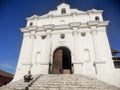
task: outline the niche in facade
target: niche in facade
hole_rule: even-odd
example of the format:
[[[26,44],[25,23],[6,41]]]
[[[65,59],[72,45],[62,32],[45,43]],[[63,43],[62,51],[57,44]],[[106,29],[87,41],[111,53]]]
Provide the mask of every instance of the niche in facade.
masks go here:
[[[85,37],[87,35],[85,34],[87,33],[83,32],[82,31],[81,36]]]
[[[41,35],[41,38],[44,39],[46,38],[46,35]]]
[[[64,8],[61,9],[61,14],[66,14],[66,9]]]
[[[96,21],[99,21],[99,17],[97,15],[95,18]]]
[[[61,34],[60,36],[62,40],[63,39],[65,38],[65,34]]]
[[[29,26],[33,26],[33,22],[31,22],[30,21]]]

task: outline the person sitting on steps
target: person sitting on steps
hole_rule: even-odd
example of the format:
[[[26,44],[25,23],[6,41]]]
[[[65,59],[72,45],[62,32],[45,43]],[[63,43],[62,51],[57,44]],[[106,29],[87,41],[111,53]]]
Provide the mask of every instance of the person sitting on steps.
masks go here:
[[[32,76],[31,71],[28,71],[28,74],[24,75],[24,82],[28,82],[33,79]]]

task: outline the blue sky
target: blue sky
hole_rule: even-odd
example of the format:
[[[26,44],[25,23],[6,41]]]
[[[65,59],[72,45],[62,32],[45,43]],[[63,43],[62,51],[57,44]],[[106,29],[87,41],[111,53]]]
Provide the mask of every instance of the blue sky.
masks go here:
[[[35,14],[40,15],[46,14],[47,13],[51,10],[55,10],[58,5],[62,3],[63,0],[4,0],[0,0],[0,69],[4,70],[8,72],[14,73],[15,71],[19,56],[21,46],[22,42],[22,34],[19,29],[20,28],[25,27],[26,23],[25,17],[26,18]],[[103,16],[104,20],[110,20],[109,27],[108,25],[107,32],[111,48],[115,49],[120,50],[120,4],[119,0],[64,0],[66,2],[64,3],[70,4],[71,8],[76,8],[83,11],[85,10],[89,10],[93,8],[98,9],[104,10]],[[119,54],[118,56],[120,56]]]

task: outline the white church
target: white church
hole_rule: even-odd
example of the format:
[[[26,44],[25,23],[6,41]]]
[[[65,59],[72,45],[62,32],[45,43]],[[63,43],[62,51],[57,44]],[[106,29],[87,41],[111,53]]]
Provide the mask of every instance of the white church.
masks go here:
[[[24,75],[28,73],[28,71],[31,71],[32,75],[45,74],[78,74],[87,75],[109,83],[118,86],[120,86],[120,81],[118,77],[117,76],[119,73],[116,76],[116,70],[115,70],[112,58],[110,47],[107,36],[106,31],[106,27],[108,26],[109,22],[110,21],[104,21],[102,16],[103,10],[98,10],[94,9],[85,11],[80,11],[77,9],[72,9],[71,10],[70,5],[63,3],[58,6],[57,5],[57,10],[50,11],[50,12],[42,16],[34,15],[30,17],[26,18],[27,22],[27,24],[25,28],[20,29],[23,34],[23,40],[17,67],[15,75],[14,80],[15,81],[22,79]]]

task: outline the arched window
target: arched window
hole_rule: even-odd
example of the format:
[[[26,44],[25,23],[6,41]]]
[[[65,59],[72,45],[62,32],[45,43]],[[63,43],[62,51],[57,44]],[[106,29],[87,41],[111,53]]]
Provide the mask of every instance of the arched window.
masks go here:
[[[64,8],[62,9],[61,10],[61,14],[66,14],[66,9]]]
[[[99,21],[99,17],[97,15],[95,18],[96,21]]]
[[[41,35],[41,38],[44,39],[46,38],[46,35]]]
[[[87,33],[83,32],[82,31],[81,36],[85,37],[87,35],[85,34]]]
[[[61,34],[60,36],[62,40],[63,39],[65,38],[65,34]]]
[[[30,21],[29,26],[33,26],[33,22],[31,22]]]

